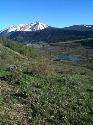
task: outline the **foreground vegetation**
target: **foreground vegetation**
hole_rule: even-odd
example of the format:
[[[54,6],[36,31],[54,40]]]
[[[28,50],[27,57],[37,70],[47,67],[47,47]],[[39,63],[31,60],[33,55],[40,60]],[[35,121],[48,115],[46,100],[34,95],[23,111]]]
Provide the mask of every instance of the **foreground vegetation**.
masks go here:
[[[49,54],[50,54],[49,50],[45,52],[46,51],[34,49],[18,43],[8,40],[5,38],[0,38],[0,125],[92,125],[93,123],[93,74],[92,65],[91,63],[91,67],[87,67],[87,61],[85,62],[86,64],[82,65],[75,64],[67,62],[62,62],[54,61],[50,60],[50,58]],[[51,54],[56,53],[54,50],[51,50]]]

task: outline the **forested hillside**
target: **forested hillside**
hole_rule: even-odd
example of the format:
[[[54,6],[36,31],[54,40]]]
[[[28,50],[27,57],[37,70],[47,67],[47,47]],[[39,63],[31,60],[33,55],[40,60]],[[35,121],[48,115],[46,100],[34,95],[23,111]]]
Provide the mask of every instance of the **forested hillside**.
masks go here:
[[[33,32],[31,31],[20,31],[10,32],[6,34],[3,34],[3,36],[7,36],[9,38],[13,40],[17,40],[17,41],[25,43],[40,42],[45,42],[49,43],[54,42],[61,42],[61,41],[65,42],[71,40],[69,41],[74,40],[78,40],[82,39],[93,38],[93,30],[78,30],[78,27],[77,30],[73,29],[72,27],[70,28],[71,27],[67,28],[55,28],[49,27],[43,30]]]

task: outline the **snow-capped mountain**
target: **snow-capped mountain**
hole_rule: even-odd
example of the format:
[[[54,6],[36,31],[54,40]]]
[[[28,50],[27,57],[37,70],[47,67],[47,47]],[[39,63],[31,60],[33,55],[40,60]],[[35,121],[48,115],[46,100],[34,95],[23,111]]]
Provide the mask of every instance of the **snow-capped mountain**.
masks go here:
[[[93,31],[93,25],[89,25],[84,24],[80,25],[74,25],[67,27],[65,27],[65,29],[70,30],[83,31]]]
[[[0,30],[1,35],[3,33],[6,33],[4,34],[16,31],[35,31],[42,30],[48,27],[48,25],[46,25],[38,21],[37,21],[35,22],[34,22],[30,24],[21,24],[16,26],[12,26],[8,28],[1,31]]]

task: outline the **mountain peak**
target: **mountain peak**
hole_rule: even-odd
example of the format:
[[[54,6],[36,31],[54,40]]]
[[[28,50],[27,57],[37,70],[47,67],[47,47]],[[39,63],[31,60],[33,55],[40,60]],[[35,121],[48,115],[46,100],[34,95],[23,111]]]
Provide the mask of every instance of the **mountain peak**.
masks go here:
[[[3,34],[16,31],[35,31],[42,30],[48,27],[48,25],[46,25],[38,21],[35,21],[35,22],[28,24],[20,24],[16,26],[12,26],[0,32],[1,33],[5,33]]]

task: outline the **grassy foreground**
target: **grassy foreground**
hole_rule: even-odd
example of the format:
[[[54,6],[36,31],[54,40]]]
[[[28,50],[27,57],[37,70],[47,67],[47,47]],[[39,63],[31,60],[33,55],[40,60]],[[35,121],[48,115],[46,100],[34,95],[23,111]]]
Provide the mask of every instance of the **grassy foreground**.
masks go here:
[[[91,69],[85,68],[79,65],[73,65],[70,63],[55,62],[51,61],[40,52],[37,50],[18,43],[12,42],[11,41],[4,38],[0,38],[0,125],[92,125],[93,123],[93,70]]]

